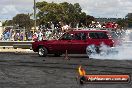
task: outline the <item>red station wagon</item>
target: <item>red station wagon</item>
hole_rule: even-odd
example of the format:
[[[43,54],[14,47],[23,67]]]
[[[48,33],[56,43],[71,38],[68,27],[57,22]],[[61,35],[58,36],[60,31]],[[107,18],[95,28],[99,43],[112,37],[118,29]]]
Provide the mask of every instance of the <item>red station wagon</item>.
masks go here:
[[[99,52],[99,47],[102,43],[110,47],[113,47],[114,46],[114,42],[109,32],[110,31],[102,30],[73,30],[75,31],[70,31],[65,33],[57,40],[50,40],[36,41],[32,43],[32,48],[34,52],[38,52],[39,56],[47,56],[47,54],[54,54],[56,56],[60,56],[60,55],[65,53],[67,49],[68,54],[84,54],[88,53],[86,51],[90,52],[87,54],[93,53],[89,50],[86,50],[88,46],[94,45],[96,47],[95,50],[98,54]]]

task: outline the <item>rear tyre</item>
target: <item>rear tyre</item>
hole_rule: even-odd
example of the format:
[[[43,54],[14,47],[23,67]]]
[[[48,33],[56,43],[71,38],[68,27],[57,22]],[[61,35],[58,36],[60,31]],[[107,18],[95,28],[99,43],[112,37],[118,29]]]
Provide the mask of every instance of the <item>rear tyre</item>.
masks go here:
[[[89,45],[88,47],[87,45],[86,52],[89,58],[91,55],[99,54],[100,52],[99,47],[98,47],[94,45]]]
[[[41,46],[42,47],[39,47],[38,51],[38,55],[41,57],[46,57],[48,53],[47,49],[46,48]]]

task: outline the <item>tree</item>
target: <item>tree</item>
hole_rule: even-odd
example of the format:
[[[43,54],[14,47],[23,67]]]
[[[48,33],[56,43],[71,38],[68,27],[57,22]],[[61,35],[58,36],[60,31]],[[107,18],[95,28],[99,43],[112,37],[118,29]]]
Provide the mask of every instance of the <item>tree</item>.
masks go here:
[[[44,1],[42,2],[37,2],[36,6],[38,10],[37,16],[39,21],[40,25],[44,25],[48,23],[48,22],[57,23],[61,22],[63,26],[64,25],[67,24],[73,26],[71,27],[75,27],[77,23],[80,23],[80,21],[84,21],[84,20],[86,21],[87,18],[87,16],[85,12],[82,12],[81,5],[80,7],[79,3],[72,4],[67,2],[59,3],[60,4],[56,3],[53,2],[49,3],[48,3]],[[87,23],[85,21],[85,24]]]
[[[63,17],[65,17],[63,18],[64,19],[63,21],[64,23],[71,24],[72,27],[76,27],[76,24],[79,23],[81,20],[86,18],[86,13],[85,12],[82,12],[82,10],[79,4],[79,3],[75,3],[75,4],[67,3],[68,2],[60,3],[61,6],[62,6],[63,9],[63,14],[62,15],[64,14],[64,16]],[[65,19],[64,18],[65,18]]]
[[[87,15],[86,20],[86,24],[87,26],[91,24],[92,21],[95,21],[95,18],[93,16]]]
[[[117,21],[117,25],[118,24],[120,28],[123,28],[128,26],[127,21],[124,19],[120,19]]]
[[[53,22],[59,21],[60,19],[60,14],[58,13],[61,13],[61,8],[58,4],[51,2],[53,3],[48,3],[44,1],[42,2],[37,2],[36,7],[37,7],[39,12],[38,12],[37,16],[39,19],[40,26],[41,25],[47,24],[47,23],[52,21]]]
[[[18,26],[22,28],[24,28],[30,30],[31,28],[32,26],[33,28],[33,20],[29,18],[31,17],[27,14],[17,14],[14,18],[13,16],[13,20],[14,26]]]
[[[128,25],[128,27],[132,27],[132,13],[128,13],[125,17],[126,18],[126,22]]]
[[[13,20],[7,20],[2,23],[4,27],[5,26],[13,26]]]

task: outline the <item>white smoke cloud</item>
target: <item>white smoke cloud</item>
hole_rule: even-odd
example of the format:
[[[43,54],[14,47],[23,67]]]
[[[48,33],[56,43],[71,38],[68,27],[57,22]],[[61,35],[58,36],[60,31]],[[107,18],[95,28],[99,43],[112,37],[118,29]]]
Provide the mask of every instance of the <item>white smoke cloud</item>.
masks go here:
[[[113,49],[113,52],[110,53],[110,54],[93,54],[89,57],[94,59],[102,59],[105,60],[105,59],[110,59],[110,60],[132,60],[132,53],[131,50],[132,50],[132,46],[129,46],[129,47],[124,45],[119,47],[115,47],[115,50]],[[107,51],[109,48],[105,48]],[[116,52],[115,52],[116,51]]]
[[[103,59],[107,60],[105,59],[116,60],[132,60],[132,51],[131,53],[132,49],[132,41],[128,41],[131,40],[132,40],[131,37],[132,39],[132,33],[129,34],[125,36],[127,37],[124,38],[126,38],[122,43],[122,45],[118,46],[112,48],[108,47],[107,46],[102,44],[100,48],[100,50],[101,50],[103,51],[99,54],[95,53],[97,54],[94,53],[90,55],[87,55],[91,58],[96,59],[101,59],[105,60]],[[88,51],[88,48],[87,49]],[[109,51],[111,52],[108,52]]]

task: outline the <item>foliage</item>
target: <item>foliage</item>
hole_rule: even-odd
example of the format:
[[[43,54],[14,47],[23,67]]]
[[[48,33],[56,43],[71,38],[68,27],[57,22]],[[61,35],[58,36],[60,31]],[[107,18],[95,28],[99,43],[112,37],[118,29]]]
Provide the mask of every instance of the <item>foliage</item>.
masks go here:
[[[13,24],[14,26],[18,26],[22,28],[29,29],[30,30],[33,25],[33,20],[29,18],[31,17],[27,14],[18,14],[14,17],[13,18]]]
[[[128,25],[128,27],[132,27],[132,13],[128,13],[125,18],[126,18],[126,22]]]
[[[127,23],[125,19],[119,19],[117,22],[117,23],[121,29],[122,28],[127,27]]]
[[[36,6],[38,10],[37,16],[39,20],[40,25],[44,25],[50,22],[55,23],[53,24],[58,24],[60,21],[61,25],[63,25],[67,24],[73,26],[71,27],[75,27],[77,23],[81,23],[80,22],[85,20],[85,23],[83,21],[83,25],[84,24],[91,23],[87,21],[92,21],[90,20],[89,20],[91,16],[87,16],[85,12],[82,12],[82,10],[79,4],[79,3],[72,4],[67,2],[59,3],[60,4],[56,3],[53,2],[49,3],[48,3],[44,1],[42,2],[37,2]],[[93,17],[92,18],[93,20]]]

